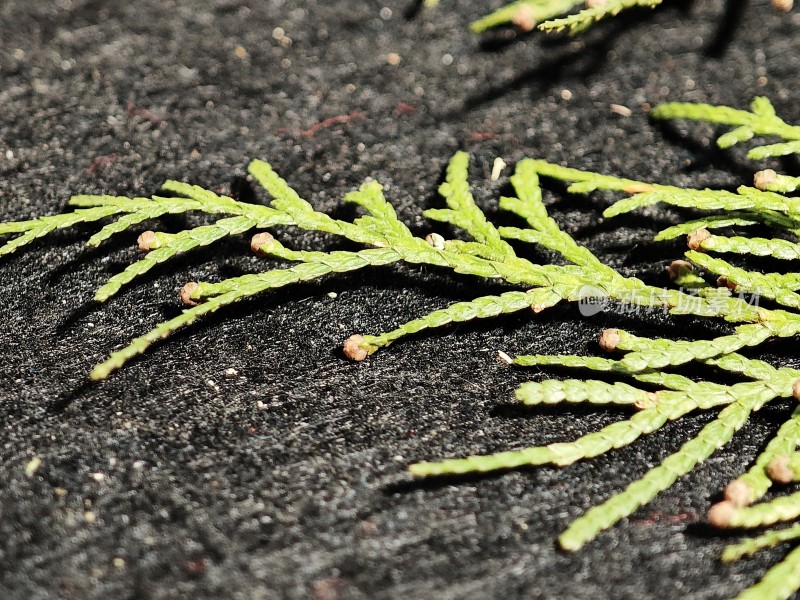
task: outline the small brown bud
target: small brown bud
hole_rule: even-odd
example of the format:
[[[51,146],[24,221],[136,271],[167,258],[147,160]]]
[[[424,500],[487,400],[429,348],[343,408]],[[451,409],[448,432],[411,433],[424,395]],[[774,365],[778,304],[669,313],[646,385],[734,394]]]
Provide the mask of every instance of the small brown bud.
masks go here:
[[[528,32],[533,30],[537,24],[533,7],[528,4],[524,3],[519,5],[512,18],[513,24],[521,30],[525,32]]]
[[[755,173],[754,178],[754,183],[755,187],[761,190],[766,190],[778,180],[777,173],[771,169],[765,169]]]
[[[363,348],[360,345],[364,338],[361,334],[355,334],[346,339],[343,345],[343,352],[348,359],[358,362],[363,361],[368,356],[368,352]]]
[[[157,241],[157,238],[155,232],[149,230],[142,233],[137,239],[138,247],[141,252],[148,252],[152,249],[154,249],[154,245]]]
[[[184,305],[193,306],[198,303],[192,299],[192,294],[198,289],[199,285],[197,282],[190,281],[181,288],[180,293],[180,298]]]
[[[767,464],[766,471],[769,478],[778,483],[786,484],[791,483],[794,479],[795,474],[789,465],[789,456],[780,455],[775,457]]]
[[[772,0],[772,6],[775,8],[784,12],[788,12],[792,9],[793,5],[793,0]]]
[[[688,234],[687,238],[687,242],[690,249],[695,250],[700,249],[702,242],[711,237],[710,233],[706,228],[702,228]]]
[[[731,281],[725,276],[721,276],[717,278],[716,283],[718,287],[727,287],[729,290],[734,291],[736,290],[736,284]]]
[[[271,245],[270,244],[274,241],[274,237],[268,232],[260,232],[252,237],[250,246],[252,251],[257,254],[262,254],[266,251],[262,251],[262,247]]]
[[[794,382],[792,389],[792,393],[795,399],[800,400],[800,380],[798,380]]]
[[[737,511],[736,506],[731,502],[726,500],[713,505],[709,510],[707,516],[709,523],[718,528],[725,528],[729,527],[733,518]]]
[[[741,507],[749,505],[753,500],[753,490],[748,484],[743,481],[737,479],[729,483],[726,487],[724,493],[725,499],[735,507]]]
[[[687,272],[693,271],[693,266],[690,262],[682,260],[674,260],[667,268],[667,272],[670,279],[674,281],[681,275]]]
[[[431,233],[426,236],[425,240],[429,245],[438,250],[444,250],[445,246],[445,239],[440,234],[436,233]]]
[[[599,341],[599,344],[602,349],[609,352],[615,350],[621,340],[621,337],[618,329],[605,329],[601,334]]]

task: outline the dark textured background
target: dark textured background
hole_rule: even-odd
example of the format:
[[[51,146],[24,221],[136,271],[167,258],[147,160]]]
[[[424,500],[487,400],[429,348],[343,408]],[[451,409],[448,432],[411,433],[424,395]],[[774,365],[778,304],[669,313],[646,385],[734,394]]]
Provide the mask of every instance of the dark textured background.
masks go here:
[[[213,279],[263,267],[242,238],[222,243],[152,274],[102,308],[90,302],[94,289],[136,257],[134,230],[94,252],[84,247],[90,228],[54,236],[0,263],[0,441],[0,595],[4,598],[637,598],[648,597],[727,598],[757,579],[782,551],[771,551],[728,567],[716,560],[726,540],[702,526],[704,512],[728,480],[743,470],[791,407],[789,402],[765,408],[727,448],[650,504],[573,556],[556,551],[554,540],[573,518],[642,474],[699,429],[709,416],[692,416],[624,450],[565,469],[542,468],[482,477],[412,484],[403,469],[410,462],[570,439],[618,418],[612,411],[519,410],[511,392],[522,381],[551,374],[508,369],[496,361],[495,352],[596,352],[596,335],[606,325],[623,325],[647,333],[680,334],[697,324],[603,314],[586,321],[570,306],[533,319],[526,314],[405,341],[359,365],[343,361],[337,347],[350,333],[380,331],[452,301],[495,290],[425,268],[379,270],[280,291],[222,312],[160,345],[100,385],[86,384],[88,369],[112,350],[179,310],[175,292],[187,279]],[[492,35],[481,45],[467,30],[468,22],[499,3],[442,0],[439,10],[416,13],[410,1],[369,2],[199,1],[2,0],[0,12],[0,219],[16,219],[61,211],[71,193],[152,194],[166,178],[179,178],[250,199],[256,193],[242,175],[249,159],[265,158],[316,206],[340,212],[339,198],[370,175],[382,181],[402,216],[419,232],[428,231],[420,210],[435,203],[444,163],[458,147],[472,152],[475,196],[491,210],[502,185],[488,180],[493,159],[534,156],[627,176],[695,186],[745,183],[755,169],[740,150],[722,153],[713,149],[714,128],[702,125],[653,126],[642,106],[668,100],[707,101],[745,107],[754,94],[768,94],[785,117],[797,121],[800,84],[800,13],[779,14],[765,1],[669,1],[657,12],[633,11],[580,37]],[[547,199],[564,228],[621,270],[663,283],[663,266],[682,252],[679,242],[654,249],[647,241],[655,220],[670,221],[662,209],[604,224],[595,202],[550,194]],[[356,119],[305,135],[316,122],[355,111]],[[776,360],[797,363],[790,343],[773,347]],[[332,241],[307,234],[297,244],[317,248]],[[175,231],[188,220],[173,218],[152,225]],[[23,467],[36,455],[43,463],[33,478]],[[628,119],[610,111],[612,102],[632,109]],[[402,59],[395,67],[386,58],[392,51]]]

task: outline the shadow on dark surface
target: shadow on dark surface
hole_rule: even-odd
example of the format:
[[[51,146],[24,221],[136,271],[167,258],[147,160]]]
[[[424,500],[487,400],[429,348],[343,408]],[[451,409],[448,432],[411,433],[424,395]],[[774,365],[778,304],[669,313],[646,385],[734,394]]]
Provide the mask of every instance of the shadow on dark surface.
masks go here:
[[[564,44],[564,39],[569,34],[561,34],[561,38],[545,38],[541,43],[549,56],[538,65],[523,71],[507,81],[493,86],[465,100],[460,110],[445,116],[448,119],[461,119],[464,113],[494,102],[515,91],[528,88],[535,99],[562,81],[572,79],[585,79],[594,74],[600,72],[607,61],[608,54],[620,36],[650,20],[658,12],[667,8],[687,12],[695,0],[679,0],[661,5],[655,9],[637,8],[624,11],[608,22],[601,22],[579,38],[577,43]],[[483,51],[498,52],[517,39],[517,35],[512,28],[504,27],[488,33],[480,40]],[[557,49],[560,53],[554,58],[550,57]],[[542,34],[535,31],[525,35]]]
[[[711,42],[706,46],[705,53],[708,57],[717,59],[723,56],[733,41],[737,30],[741,26],[744,15],[748,6],[749,0],[726,0],[726,5],[721,22]]]
[[[658,130],[665,140],[679,147],[690,150],[695,156],[691,163],[684,168],[684,172],[691,173],[701,172],[710,168],[715,167],[737,175],[742,181],[750,181],[755,170],[755,163],[748,162],[739,160],[731,150],[719,148],[716,143],[717,137],[730,128],[718,127],[710,143],[704,143],[690,133],[688,136],[683,133],[681,124],[668,120],[658,120],[652,119],[652,124]]]

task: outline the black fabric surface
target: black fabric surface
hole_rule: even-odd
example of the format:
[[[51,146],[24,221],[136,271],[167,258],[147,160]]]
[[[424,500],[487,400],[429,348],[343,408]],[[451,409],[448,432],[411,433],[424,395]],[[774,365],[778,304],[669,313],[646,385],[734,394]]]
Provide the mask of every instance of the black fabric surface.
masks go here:
[[[620,451],[564,469],[541,468],[477,477],[415,482],[404,472],[410,462],[569,440],[621,417],[619,412],[560,408],[523,411],[512,399],[517,384],[564,373],[514,370],[497,362],[495,353],[596,353],[598,331],[615,324],[649,335],[710,335],[724,326],[607,311],[586,320],[570,305],[535,317],[527,313],[409,339],[356,365],[342,359],[339,344],[352,332],[376,333],[446,304],[500,288],[426,268],[378,269],[267,294],[221,312],[162,343],[103,383],[89,384],[86,373],[110,352],[180,310],[176,291],[188,280],[214,280],[265,267],[249,250],[247,236],[212,246],[155,271],[101,308],[90,300],[96,287],[137,257],[134,238],[147,226],[172,231],[207,221],[177,216],[136,228],[94,251],[83,244],[94,227],[59,233],[0,262],[0,441],[0,598],[668,598],[728,598],[755,581],[786,551],[779,548],[729,566],[717,562],[726,539],[703,526],[703,515],[727,481],[744,470],[792,407],[789,401],[765,407],[727,447],[650,504],[572,556],[558,551],[553,541],[573,519],[641,475],[699,430],[709,415],[693,415]],[[670,100],[707,101],[745,108],[755,94],[768,95],[786,119],[800,119],[800,12],[778,13],[765,1],[668,1],[657,12],[631,11],[576,38],[498,32],[479,42],[466,27],[492,3],[443,0],[437,10],[421,11],[409,2],[188,1],[2,0],[0,15],[0,219],[9,220],[62,211],[71,193],[154,194],[165,179],[176,178],[257,202],[265,198],[243,175],[249,159],[264,158],[315,206],[348,217],[339,199],[369,177],[377,178],[414,232],[431,231],[420,212],[440,203],[436,193],[446,161],[459,147],[471,151],[475,197],[492,213],[504,187],[489,178],[493,159],[532,156],[619,175],[691,186],[734,186],[749,181],[758,166],[746,162],[744,148],[722,153],[712,143],[719,129],[705,125],[653,125],[642,106]],[[676,213],[656,208],[607,222],[598,216],[608,198],[570,198],[552,184],[546,200],[562,226],[619,270],[665,285],[664,266],[682,253],[682,241],[656,246],[648,241],[656,227],[675,220]],[[334,248],[336,239],[290,231],[282,234],[298,248]],[[771,344],[768,357],[782,364],[800,364],[793,344]],[[24,467],[35,456],[42,464],[31,478]],[[629,118],[612,111],[612,103],[631,108]]]

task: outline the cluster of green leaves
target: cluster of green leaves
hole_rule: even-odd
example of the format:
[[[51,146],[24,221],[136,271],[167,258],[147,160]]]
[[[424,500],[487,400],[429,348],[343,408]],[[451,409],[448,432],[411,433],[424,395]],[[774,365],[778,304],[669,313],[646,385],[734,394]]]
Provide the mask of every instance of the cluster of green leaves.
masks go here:
[[[138,243],[147,254],[100,287],[95,298],[104,303],[142,274],[177,255],[247,231],[289,226],[336,235],[366,247],[356,251],[298,251],[286,247],[265,230],[252,236],[252,250],[290,265],[215,282],[189,282],[180,293],[187,309],[112,354],[90,372],[93,380],[101,380],[155,343],[206,314],[265,291],[342,272],[399,262],[430,265],[514,286],[513,290],[451,305],[377,335],[354,335],[344,342],[345,355],[357,361],[405,337],[427,329],[524,310],[538,313],[562,301],[603,300],[728,321],[731,333],[712,339],[650,339],[618,329],[605,330],[599,344],[611,356],[500,356],[518,367],[557,366],[598,372],[632,382],[574,379],[524,383],[515,395],[525,405],[579,403],[620,406],[634,414],[577,440],[483,455],[414,464],[408,468],[417,476],[457,474],[548,464],[565,466],[627,445],[694,411],[719,409],[718,415],[688,442],[643,477],[574,521],[559,539],[563,549],[576,550],[656,496],[730,440],[754,412],[776,399],[800,395],[800,370],[772,365],[746,356],[748,350],[775,338],[793,338],[800,334],[800,273],[750,271],[711,254],[733,253],[793,260],[800,257],[800,199],[769,189],[744,186],[735,191],[689,189],[598,174],[531,159],[519,161],[510,180],[515,195],[500,198],[500,208],[516,216],[520,226],[495,226],[478,207],[468,185],[468,156],[461,151],[450,160],[440,192],[447,207],[427,210],[426,218],[462,230],[455,240],[440,235],[416,236],[398,218],[378,182],[370,181],[343,198],[365,213],[350,223],[313,209],[266,162],[252,161],[247,170],[271,197],[267,205],[244,203],[183,182],[167,181],[164,194],[146,198],[77,195],[70,200],[73,212],[0,225],[0,233],[14,236],[0,250],[5,255],[59,228],[115,217],[88,241],[93,246],[141,222],[170,214],[197,212],[218,217],[213,223],[173,233],[146,231]],[[687,235],[689,251],[669,268],[676,286],[661,289],[615,271],[559,228],[544,206],[540,184],[540,177],[569,182],[568,192],[586,194],[602,189],[624,195],[603,212],[607,218],[659,203],[706,213],[657,233],[657,241]],[[726,487],[726,500],[712,507],[708,520],[720,527],[755,527],[800,517],[800,493],[757,504],[775,482],[788,483],[800,478],[800,408],[775,435],[752,467]],[[782,143],[759,147],[755,157],[784,155],[800,141],[800,129],[783,122],[765,99],[756,99],[750,112],[705,105],[670,104],[654,109],[654,117],[700,119],[737,128],[719,138],[722,146],[765,135],[781,137]],[[741,597],[785,598],[800,586],[800,550],[796,550]],[[800,536],[797,528],[774,532],[727,549],[726,560]],[[678,374],[674,368],[692,363],[745,380],[729,385]],[[566,264],[536,264],[516,251],[525,244],[536,244],[560,255]],[[711,230],[745,230],[754,224],[775,230],[776,238],[712,234]]]

